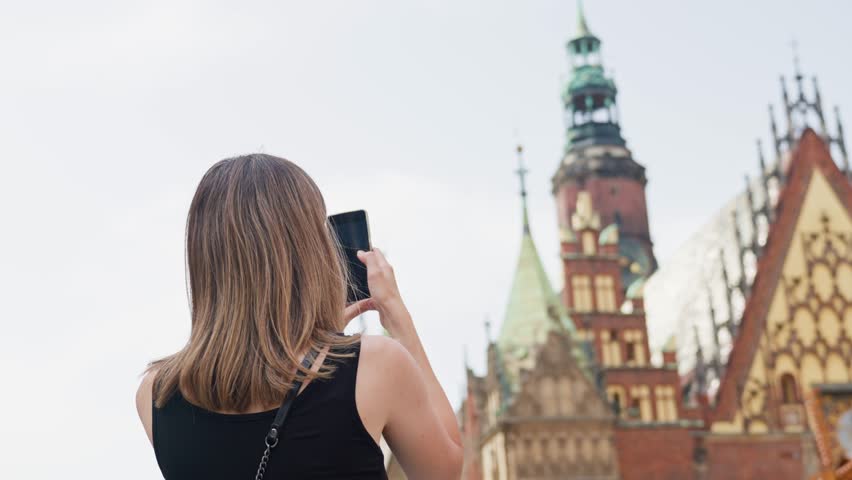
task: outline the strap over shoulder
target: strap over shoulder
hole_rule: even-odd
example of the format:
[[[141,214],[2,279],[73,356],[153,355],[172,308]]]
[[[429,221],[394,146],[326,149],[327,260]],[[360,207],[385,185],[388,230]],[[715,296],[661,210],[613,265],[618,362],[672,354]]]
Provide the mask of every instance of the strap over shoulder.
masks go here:
[[[260,461],[256,475],[255,480],[262,480],[264,474],[268,463],[271,450],[277,445],[280,430],[288,414],[293,402],[299,391],[303,382],[302,379],[296,379],[287,394],[282,404],[278,410],[267,434],[265,440],[266,449]],[[302,362],[303,369],[310,369],[313,365],[317,353],[311,349]]]
[[[293,401],[301,388],[303,381],[302,379],[298,379],[293,382],[292,386],[287,394],[284,401],[278,410],[272,424],[269,432],[267,436],[267,440],[274,440],[277,444],[277,435],[292,405]],[[302,366],[305,369],[309,369],[312,367],[317,355],[312,349],[303,359]]]

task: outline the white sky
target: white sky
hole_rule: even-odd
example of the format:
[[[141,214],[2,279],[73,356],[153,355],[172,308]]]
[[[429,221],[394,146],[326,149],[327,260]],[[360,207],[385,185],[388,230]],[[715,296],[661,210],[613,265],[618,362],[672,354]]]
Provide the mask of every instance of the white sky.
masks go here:
[[[521,233],[513,146],[519,137],[526,146],[533,232],[556,288],[560,287],[555,212],[548,182],[559,161],[564,139],[559,94],[567,69],[564,45],[576,23],[574,1],[303,1],[233,2],[169,1],[123,2],[82,0],[7,4],[0,22],[0,141],[3,157],[0,178],[2,327],[0,350],[5,388],[0,400],[0,475],[9,478],[156,478],[159,471],[136,418],[132,396],[146,361],[180,348],[189,329],[183,270],[183,227],[190,196],[205,169],[220,158],[259,150],[289,158],[303,166],[319,183],[333,212],[365,207],[370,213],[374,244],[387,250],[441,381],[456,404],[461,397],[463,344],[468,346],[471,363],[481,371],[484,361],[483,319],[488,316],[500,327]],[[841,104],[852,123],[852,76],[846,51],[852,42],[852,4],[836,1],[720,1],[712,2],[587,0],[589,27],[604,40],[604,58],[619,86],[623,131],[638,161],[648,167],[648,195],[652,233],[661,262],[743,184],[742,174],[756,171],[754,138],[768,134],[766,104],[779,98],[777,75],[791,72],[790,40],[798,37],[805,72],[819,74],[826,105]]]

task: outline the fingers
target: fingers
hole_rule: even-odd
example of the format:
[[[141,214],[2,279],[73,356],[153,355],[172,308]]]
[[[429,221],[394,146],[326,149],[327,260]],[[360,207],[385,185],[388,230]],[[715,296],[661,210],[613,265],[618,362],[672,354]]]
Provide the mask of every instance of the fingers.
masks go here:
[[[383,253],[378,248],[374,248],[373,251],[374,254],[377,258],[379,266],[384,269],[392,270],[392,268],[386,259]]]
[[[350,321],[359,315],[367,311],[373,310],[377,309],[372,299],[368,298],[356,302],[346,307],[345,307],[343,316],[346,322]]]
[[[379,248],[374,248],[368,252],[361,250],[357,252],[358,259],[367,266],[369,271],[372,268],[376,270],[392,270],[392,268]]]
[[[357,250],[356,254],[359,260],[367,266],[368,270],[372,268],[376,269],[379,266],[377,258],[375,254],[375,250],[368,252],[361,250]]]
[[[393,270],[379,249],[374,249],[370,252],[358,251],[357,254],[359,260],[365,264],[367,268],[367,278],[371,297],[375,300],[376,307],[381,310],[386,302],[398,299],[399,295]]]
[[[360,250],[356,253],[359,260],[367,266],[367,270],[375,272],[384,271],[393,271],[393,267],[389,264],[381,250],[377,248],[373,248],[371,251],[367,252]]]

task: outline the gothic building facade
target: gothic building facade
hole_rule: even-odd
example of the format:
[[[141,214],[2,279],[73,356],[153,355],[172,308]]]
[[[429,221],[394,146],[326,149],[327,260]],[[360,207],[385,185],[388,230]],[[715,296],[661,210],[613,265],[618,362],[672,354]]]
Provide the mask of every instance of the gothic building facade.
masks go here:
[[[852,185],[841,123],[830,134],[816,82],[809,97],[797,66],[795,94],[790,96],[782,79],[785,128],[771,124],[774,159],[767,163],[761,151],[757,179],[746,179],[746,189],[709,224],[714,230],[695,235],[683,248],[685,260],[658,266],[648,222],[645,167],[635,160],[621,133],[615,84],[603,69],[600,39],[592,34],[580,9],[576,35],[567,46],[573,72],[562,97],[566,115],[566,147],[550,185],[556,202],[564,288],[554,292],[534,243],[528,219],[523,165],[519,148],[523,224],[521,246],[505,316],[495,339],[490,338],[484,375],[467,370],[467,393],[459,412],[466,449],[465,480],[562,479],[769,479],[852,478],[852,469],[836,438],[837,417],[852,407]],[[648,325],[666,318],[672,334],[660,353],[661,361],[652,362]]]

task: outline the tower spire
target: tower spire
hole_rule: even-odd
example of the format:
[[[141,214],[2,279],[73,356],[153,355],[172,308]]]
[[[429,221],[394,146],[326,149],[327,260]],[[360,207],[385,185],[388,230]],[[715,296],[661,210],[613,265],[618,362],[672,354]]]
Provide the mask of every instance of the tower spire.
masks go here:
[[[617,90],[614,82],[604,71],[601,55],[601,40],[589,31],[582,0],[577,1],[577,27],[573,38],[566,45],[572,70],[570,79],[564,89],[562,97],[564,106],[566,129],[566,152],[574,148],[580,148],[590,145],[611,145],[624,146],[625,142],[620,133],[616,102]]]
[[[522,201],[523,217],[523,230],[526,235],[530,232],[527,203],[527,198],[526,183],[525,181],[528,170],[524,167],[523,158],[523,146],[519,144],[516,148],[518,160],[518,168],[516,172],[519,178],[521,188],[520,193]]]
[[[583,2],[582,0],[577,0],[577,11],[578,9],[577,18],[578,18],[577,25],[577,36],[579,37],[588,36],[592,35],[588,27],[585,15],[584,13]]]

